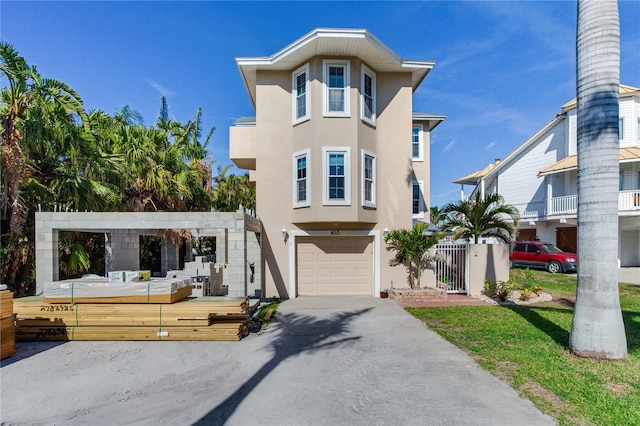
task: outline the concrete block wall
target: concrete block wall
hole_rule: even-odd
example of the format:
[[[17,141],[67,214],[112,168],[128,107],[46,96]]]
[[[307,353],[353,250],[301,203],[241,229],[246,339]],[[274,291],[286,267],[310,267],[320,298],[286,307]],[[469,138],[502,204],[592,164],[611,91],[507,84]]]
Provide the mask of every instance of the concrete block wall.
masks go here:
[[[261,280],[259,245],[255,232],[260,232],[260,222],[255,218],[245,215],[243,211],[228,213],[196,212],[36,212],[36,292],[41,294],[45,283],[59,279],[58,240],[58,230],[76,230],[86,232],[104,232],[107,236],[107,260],[108,270],[139,269],[139,235],[159,229],[190,229],[195,236],[200,235],[216,236],[217,256],[217,263],[227,263],[224,272],[224,283],[229,287],[229,295],[240,297],[253,294],[259,288]],[[172,267],[175,254],[167,247],[163,267],[163,272]],[[249,287],[248,261],[255,263],[256,272],[254,283]],[[251,227],[252,231],[246,230],[247,226]]]
[[[135,230],[111,230],[110,247],[105,254],[110,253],[110,261],[111,269],[104,272],[116,270],[136,270],[140,268],[139,232]]]
[[[243,218],[236,221],[233,227],[227,228],[227,242],[226,253],[228,256],[226,263],[227,267],[225,272],[226,284],[228,288],[228,295],[232,297],[242,297],[248,294],[247,283],[246,265],[247,261],[245,247],[246,247],[245,238],[245,226]]]
[[[165,238],[162,242],[161,249],[161,254],[162,258],[161,265],[161,276],[166,276],[167,270],[173,270],[178,269],[180,264],[179,253],[179,249],[174,242],[169,240]]]

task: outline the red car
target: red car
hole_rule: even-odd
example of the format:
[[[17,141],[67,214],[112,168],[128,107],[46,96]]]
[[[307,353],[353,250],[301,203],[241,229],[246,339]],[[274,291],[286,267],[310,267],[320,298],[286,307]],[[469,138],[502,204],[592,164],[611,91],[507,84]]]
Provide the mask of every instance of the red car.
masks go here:
[[[563,251],[554,245],[550,243],[538,241],[516,241],[509,258],[509,268],[520,267],[546,269],[549,273],[570,272],[577,272],[577,265],[578,259],[576,254]]]

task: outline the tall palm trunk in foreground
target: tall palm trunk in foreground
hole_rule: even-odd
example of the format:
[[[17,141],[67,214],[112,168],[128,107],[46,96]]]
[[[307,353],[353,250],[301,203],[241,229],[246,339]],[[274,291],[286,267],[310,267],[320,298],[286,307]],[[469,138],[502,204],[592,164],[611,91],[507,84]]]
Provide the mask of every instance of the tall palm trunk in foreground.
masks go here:
[[[578,248],[579,262],[577,296],[570,338],[570,347],[574,354],[585,357],[607,359],[622,359],[627,357],[627,345],[619,298],[617,276],[618,233],[619,145],[618,137],[620,38],[618,9],[616,0],[579,0],[577,12],[577,128],[578,182]]]

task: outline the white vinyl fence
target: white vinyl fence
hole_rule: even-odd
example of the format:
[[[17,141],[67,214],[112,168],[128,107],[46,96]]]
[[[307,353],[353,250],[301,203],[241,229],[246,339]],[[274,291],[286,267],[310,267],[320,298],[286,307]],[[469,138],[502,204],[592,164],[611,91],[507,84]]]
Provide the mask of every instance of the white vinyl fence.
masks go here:
[[[434,265],[435,287],[444,289],[449,293],[468,293],[469,271],[469,260],[468,256],[469,248],[469,243],[460,243],[448,241],[441,241],[435,246]]]

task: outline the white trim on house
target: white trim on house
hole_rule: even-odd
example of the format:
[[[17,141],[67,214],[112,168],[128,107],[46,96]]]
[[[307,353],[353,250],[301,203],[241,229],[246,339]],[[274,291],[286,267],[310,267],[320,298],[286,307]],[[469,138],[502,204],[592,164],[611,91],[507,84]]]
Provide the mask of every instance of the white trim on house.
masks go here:
[[[412,157],[412,161],[416,162],[420,162],[424,161],[424,144],[423,131],[424,129],[422,124],[418,123],[412,125],[412,138],[411,143]],[[413,133],[416,128],[418,131],[418,140],[417,142],[419,151],[417,156],[414,156],[413,149],[414,142],[413,138],[414,134]]]
[[[322,147],[322,151],[323,159],[322,158],[323,169],[322,173],[323,179],[323,205],[351,205],[351,154],[351,147]],[[329,165],[328,156],[331,154],[344,154],[344,198],[340,199],[330,199],[329,178]]]
[[[350,117],[350,91],[351,87],[350,76],[350,61],[346,60],[332,59],[325,59],[323,62],[323,115],[326,117]],[[343,68],[343,87],[330,87],[329,83],[330,73],[330,68]],[[342,100],[342,110],[332,110],[330,104],[331,97],[330,94],[341,90],[343,95]]]
[[[366,207],[375,208],[377,196],[376,197],[377,185],[377,157],[375,153],[362,149],[361,152],[361,167],[362,171],[361,176],[361,204]],[[366,185],[365,166],[367,157],[372,157],[372,177],[371,200],[366,200]]]
[[[413,180],[412,183],[412,207],[411,205],[412,217],[414,219],[423,219],[425,215],[424,189],[424,180]],[[419,184],[419,212],[416,214],[413,213],[413,204],[415,200],[413,196],[413,191],[415,184]]]
[[[244,84],[254,108],[256,104],[256,79],[258,70],[290,70],[294,64],[304,63],[314,56],[322,56],[329,55],[335,57],[341,56],[345,57],[354,56],[353,51],[358,52],[359,58],[370,64],[375,64],[376,72],[411,72],[411,78],[412,88],[414,92],[436,63],[432,61],[410,60],[403,60],[379,40],[365,29],[340,29],[318,28],[300,38],[274,54],[270,56],[256,57],[242,57],[236,59]]]
[[[310,119],[310,102],[309,65],[308,63],[293,72],[292,75],[292,121],[293,125],[301,123]],[[297,78],[304,73],[305,79],[304,89],[305,103],[304,107],[305,109],[305,114],[298,116],[298,89]]]
[[[376,99],[377,95],[376,84],[376,73],[362,63],[361,70],[361,86],[360,90],[361,110],[361,119],[366,122],[374,126],[376,123]],[[366,75],[371,79],[371,106],[370,115],[367,117],[367,106],[365,89]]]
[[[292,200],[293,208],[309,207],[311,198],[311,160],[310,149],[304,149],[306,150],[299,151],[292,154]],[[302,158],[306,158],[306,174],[305,178],[306,184],[306,200],[302,201],[298,201],[298,187],[297,189],[298,178],[297,174],[298,170],[298,159]]]
[[[322,230],[314,231],[292,230],[288,232],[289,258],[289,299],[297,298],[297,279],[296,272],[297,268],[296,247],[296,237],[333,236],[337,238],[353,236],[367,236],[373,238],[373,275],[374,273],[373,297],[379,297],[380,293],[380,258],[381,234],[379,230],[338,230]]]

